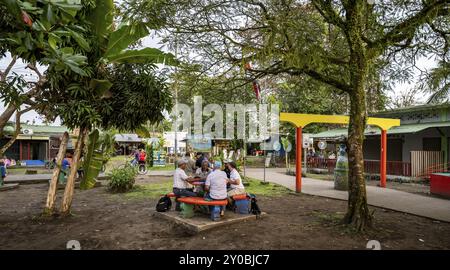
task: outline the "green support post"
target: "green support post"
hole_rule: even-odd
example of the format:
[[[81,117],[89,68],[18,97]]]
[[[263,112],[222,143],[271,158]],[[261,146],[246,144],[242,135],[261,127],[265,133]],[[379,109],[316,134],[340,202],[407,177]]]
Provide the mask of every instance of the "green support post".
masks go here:
[[[444,165],[448,167],[449,158],[448,145],[448,137],[444,135],[442,136],[441,137],[441,151],[444,152]]]

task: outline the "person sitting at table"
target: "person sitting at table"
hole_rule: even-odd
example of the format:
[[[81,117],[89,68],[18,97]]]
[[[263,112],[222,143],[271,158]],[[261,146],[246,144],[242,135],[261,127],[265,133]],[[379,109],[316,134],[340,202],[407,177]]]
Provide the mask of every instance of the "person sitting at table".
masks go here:
[[[221,170],[222,165],[220,161],[214,161],[214,170],[209,173],[206,179],[204,188],[207,193],[205,196],[205,200],[223,200],[227,198],[227,189],[226,187],[228,179],[225,172]],[[224,214],[224,208],[222,205],[220,215],[223,216]]]
[[[186,152],[185,155],[185,159],[187,162],[185,171],[188,176],[190,176],[195,173],[196,167],[196,161],[191,158],[190,152]]]
[[[245,189],[243,183],[239,174],[236,168],[237,167],[235,163],[236,162],[230,161],[227,165],[230,171],[230,177],[228,181],[230,185],[230,187],[227,192],[230,201],[232,196],[241,194],[245,194]]]
[[[197,195],[190,186],[190,182],[192,182],[196,181],[196,179],[187,175],[185,171],[188,162],[184,159],[180,159],[178,162],[178,168],[175,170],[174,175],[173,192],[177,198],[180,197],[196,197]],[[180,204],[177,200],[176,206],[176,210],[180,212]]]
[[[207,159],[202,162],[202,166],[196,170],[194,177],[198,183],[206,180],[207,176],[210,174],[211,170],[209,167],[209,163]],[[194,192],[196,192],[200,195],[202,195],[204,192],[202,185],[196,185],[195,189],[194,187]]]
[[[225,166],[223,171],[227,174],[227,178],[230,178],[230,175],[231,171],[228,166],[228,163],[232,161],[231,160],[225,159],[224,162],[224,166]]]
[[[195,172],[195,176],[197,179],[197,181],[202,181],[206,180],[207,176],[211,171],[210,167],[209,169],[209,164],[208,160],[203,160],[200,168],[198,168]]]

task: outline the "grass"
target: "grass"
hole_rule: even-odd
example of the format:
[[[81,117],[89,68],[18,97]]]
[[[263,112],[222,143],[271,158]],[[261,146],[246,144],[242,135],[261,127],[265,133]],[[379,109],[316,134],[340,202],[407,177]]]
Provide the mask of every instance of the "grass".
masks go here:
[[[160,183],[152,183],[135,185],[131,191],[124,194],[126,198],[131,199],[145,199],[152,198],[150,199],[158,198],[162,195],[171,192],[173,183],[170,181]],[[246,188],[246,192],[249,193],[271,197],[278,197],[283,196],[287,194],[292,193],[292,191],[282,186],[271,183],[265,184],[261,184],[261,181],[254,179],[250,178],[246,178],[246,182],[250,184]]]
[[[125,193],[125,197],[129,199],[135,199],[158,198],[162,195],[171,192],[173,185],[172,181],[167,181],[169,182],[159,183],[154,183],[135,185],[133,189],[129,192]]]
[[[285,187],[273,183],[265,182],[268,184],[262,184],[263,182],[259,180],[251,178],[246,177],[244,180],[244,183],[248,183],[249,185],[245,187],[247,193],[251,193],[257,195],[261,195],[271,197],[280,197],[293,192]]]

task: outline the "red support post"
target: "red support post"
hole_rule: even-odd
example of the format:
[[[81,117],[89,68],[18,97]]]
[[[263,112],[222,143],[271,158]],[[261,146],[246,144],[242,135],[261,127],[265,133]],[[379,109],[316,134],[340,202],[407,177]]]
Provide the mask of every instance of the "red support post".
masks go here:
[[[296,191],[297,193],[301,193],[301,189],[302,171],[302,147],[303,143],[302,138],[302,127],[297,127],[296,130]]]
[[[381,153],[380,160],[380,187],[386,188],[386,173],[387,153],[387,135],[386,130],[382,130],[381,133]]]

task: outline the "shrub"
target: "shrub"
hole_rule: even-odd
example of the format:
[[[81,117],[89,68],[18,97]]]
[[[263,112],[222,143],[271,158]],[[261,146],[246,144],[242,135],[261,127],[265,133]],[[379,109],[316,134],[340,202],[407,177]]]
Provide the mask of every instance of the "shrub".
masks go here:
[[[132,189],[134,185],[135,181],[135,177],[137,174],[137,169],[133,167],[129,166],[127,166],[123,168],[114,168],[109,175],[108,189],[113,192],[117,193],[122,192],[126,192]]]

